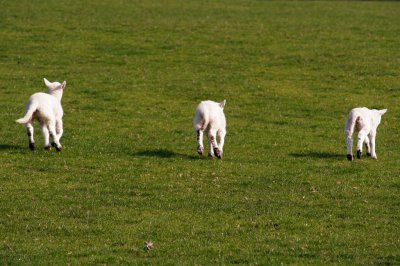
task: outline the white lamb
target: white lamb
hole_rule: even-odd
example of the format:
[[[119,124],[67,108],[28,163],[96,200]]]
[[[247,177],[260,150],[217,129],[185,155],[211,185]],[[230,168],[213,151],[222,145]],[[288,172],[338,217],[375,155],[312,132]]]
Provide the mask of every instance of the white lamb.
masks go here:
[[[348,117],[345,127],[345,133],[347,140],[347,160],[353,160],[352,149],[352,145],[353,143],[352,136],[355,128],[358,132],[357,152],[357,156],[360,160],[362,152],[362,144],[365,143],[367,150],[367,155],[372,157],[374,159],[378,159],[375,150],[375,140],[376,136],[377,128],[381,121],[381,116],[386,113],[387,109],[379,110],[374,109],[370,110],[371,109],[365,108],[356,108],[352,109]]]
[[[42,130],[44,138],[45,149],[49,151],[50,147],[49,136],[53,139],[52,146],[54,146],[57,151],[61,151],[62,147],[59,141],[63,133],[63,122],[62,124],[63,110],[61,104],[61,100],[66,84],[66,80],[61,84],[58,82],[50,82],[44,78],[45,85],[48,87],[48,93],[39,92],[34,94],[30,97],[26,107],[26,112],[24,117],[15,121],[22,124],[26,124],[27,133],[29,141],[29,149],[34,150],[35,148],[33,123],[34,119],[38,120]]]
[[[224,140],[226,133],[226,121],[225,116],[223,111],[226,101],[225,99],[223,102],[219,103],[211,101],[202,101],[198,106],[196,110],[195,115],[193,122],[194,128],[196,132],[198,145],[197,150],[199,155],[203,155],[204,148],[203,143],[203,132],[205,131],[208,137],[208,141],[210,146],[209,156],[214,157],[214,155],[221,159],[223,152]],[[219,136],[219,146],[217,143],[216,136]]]

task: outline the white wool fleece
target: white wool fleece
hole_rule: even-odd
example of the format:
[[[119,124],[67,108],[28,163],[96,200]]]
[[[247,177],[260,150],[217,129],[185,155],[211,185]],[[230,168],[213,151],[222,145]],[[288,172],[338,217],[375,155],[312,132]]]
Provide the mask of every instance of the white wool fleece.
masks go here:
[[[48,93],[39,92],[32,95],[29,99],[26,108],[25,116],[15,121],[26,125],[29,142],[29,146],[31,150],[35,149],[33,133],[33,122],[36,118],[40,125],[43,133],[45,145],[45,149],[50,149],[49,136],[54,140],[52,144],[56,149],[57,151],[61,151],[62,147],[59,141],[63,133],[63,122],[62,124],[63,110],[61,104],[62,95],[66,85],[66,80],[61,84],[58,82],[50,82],[44,78],[44,82],[48,89]]]
[[[198,106],[195,113],[193,124],[197,137],[197,142],[198,144],[197,151],[201,156],[204,150],[203,141],[203,132],[207,132],[206,133],[208,137],[208,141],[210,145],[209,156],[213,157],[216,156],[221,159],[223,152],[224,140],[226,133],[226,119],[223,111],[227,100],[225,100],[219,103],[212,101],[202,101]],[[217,135],[219,138],[219,146],[217,143]]]
[[[364,108],[356,108],[352,109],[348,117],[345,127],[345,132],[347,143],[347,160],[353,160],[352,148],[353,142],[352,137],[354,130],[358,131],[357,153],[357,157],[361,159],[362,149],[362,144],[365,143],[367,150],[367,155],[373,157],[371,158],[378,159],[375,150],[375,143],[377,128],[381,121],[382,115],[386,113],[387,109],[379,110],[373,109],[371,110],[367,108],[363,107]]]

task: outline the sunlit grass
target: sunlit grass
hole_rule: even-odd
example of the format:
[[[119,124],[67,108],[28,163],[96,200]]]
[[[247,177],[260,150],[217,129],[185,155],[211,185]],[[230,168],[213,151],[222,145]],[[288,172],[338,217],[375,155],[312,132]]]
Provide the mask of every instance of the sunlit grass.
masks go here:
[[[143,1],[62,2],[50,1],[5,1],[0,10],[0,122],[0,264],[9,264],[341,264],[399,264],[399,157],[398,105],[400,82],[399,76],[400,8],[395,2],[173,1]],[[45,90],[43,76],[52,81],[68,80],[62,103],[65,111],[62,153],[44,152],[41,133],[36,126],[37,151],[30,152],[24,128],[13,121],[23,115],[26,100],[33,92]],[[349,110],[358,106],[388,109],[377,132],[377,161],[366,158],[349,163],[346,159],[343,127]],[[228,99],[225,110],[228,126],[223,160],[198,157],[192,123],[195,108],[200,101],[208,99],[218,101]],[[146,252],[143,244],[151,239],[155,249]]]

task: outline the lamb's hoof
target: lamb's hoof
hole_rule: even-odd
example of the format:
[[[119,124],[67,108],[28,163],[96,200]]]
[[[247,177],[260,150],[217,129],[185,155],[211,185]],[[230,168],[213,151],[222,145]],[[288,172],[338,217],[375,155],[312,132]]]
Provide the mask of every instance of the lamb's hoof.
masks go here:
[[[198,146],[197,151],[200,156],[202,156],[204,151],[204,147],[200,146]]]
[[[49,145],[47,146],[46,146],[43,148],[47,151],[51,150],[51,146]]]
[[[351,161],[353,160],[353,156],[351,154],[347,154],[347,158],[350,162]]]
[[[221,159],[222,157],[222,153],[218,148],[214,148],[214,153],[218,159]]]
[[[29,143],[29,146],[30,150],[34,151],[35,149],[35,143]]]
[[[371,158],[377,160],[377,156],[375,155],[371,155]]]
[[[213,153],[209,152],[208,153],[208,157],[212,157],[211,158],[215,157]]]
[[[357,158],[360,159],[361,159],[362,152],[359,150],[357,150]]]
[[[62,146],[60,145],[61,146],[56,146],[58,145],[54,142],[52,142],[51,145],[52,146],[59,152],[62,150]]]
[[[367,151],[366,155],[370,157],[371,157],[371,153],[368,153]]]

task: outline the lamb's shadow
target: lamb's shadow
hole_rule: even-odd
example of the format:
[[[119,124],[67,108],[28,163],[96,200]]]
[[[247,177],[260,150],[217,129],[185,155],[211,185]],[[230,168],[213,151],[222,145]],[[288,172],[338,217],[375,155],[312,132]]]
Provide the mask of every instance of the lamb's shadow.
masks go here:
[[[145,157],[149,157],[168,158],[182,158],[194,160],[199,158],[199,156],[183,154],[174,152],[169,150],[163,149],[158,149],[154,150],[147,150],[136,152],[134,155],[136,156]]]
[[[346,156],[342,154],[333,153],[329,152],[323,152],[309,151],[311,152],[297,153],[290,153],[289,155],[293,157],[300,158],[306,158],[325,159],[341,159],[346,158]]]
[[[22,149],[22,147],[14,145],[6,144],[0,144],[0,150],[9,150]]]

